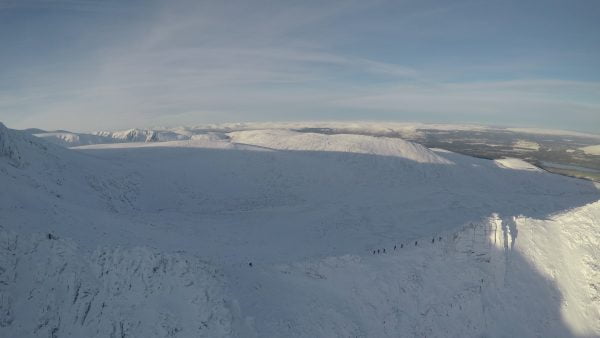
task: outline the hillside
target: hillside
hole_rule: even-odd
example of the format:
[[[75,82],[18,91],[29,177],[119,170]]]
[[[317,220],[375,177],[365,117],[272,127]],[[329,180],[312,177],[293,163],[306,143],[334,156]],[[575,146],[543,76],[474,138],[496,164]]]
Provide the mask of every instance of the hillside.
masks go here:
[[[0,124],[0,336],[100,336],[247,337],[416,336],[439,337],[490,336],[600,336],[600,293],[600,249],[600,192],[594,183],[539,171],[518,160],[490,161],[424,147],[401,139],[358,135],[330,135],[266,129],[259,130],[198,132],[172,141],[155,142],[134,138],[143,142],[98,144],[66,149]]]

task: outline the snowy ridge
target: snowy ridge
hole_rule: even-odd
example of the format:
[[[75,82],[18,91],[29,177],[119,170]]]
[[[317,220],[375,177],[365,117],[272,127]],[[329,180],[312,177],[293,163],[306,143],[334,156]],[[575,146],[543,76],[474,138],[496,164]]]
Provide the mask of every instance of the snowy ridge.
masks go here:
[[[149,142],[158,141],[158,134],[154,131],[150,130],[134,129],[129,130],[112,132],[95,132],[94,135],[96,135],[111,139],[117,140],[123,142]]]
[[[62,131],[36,133],[32,135],[42,138],[51,143],[54,143],[66,147],[71,147],[100,144],[106,144],[130,142],[162,142],[180,140],[187,140],[191,136],[184,135],[171,131],[166,130],[158,131],[154,130],[130,129],[130,130],[111,132],[105,131],[95,132],[91,134],[81,133],[77,133]]]
[[[600,224],[600,202],[554,216],[551,220],[537,220],[524,217],[502,219],[495,215],[484,221],[467,225],[457,232],[411,242],[397,243],[396,249],[388,245],[386,253],[363,256],[348,255],[278,266],[271,272],[276,281],[262,287],[268,290],[275,288],[272,284],[287,285],[281,292],[287,294],[286,301],[296,304],[296,309],[281,309],[283,318],[263,324],[262,329],[269,335],[304,336],[370,336],[385,337],[408,336],[419,337],[534,336],[553,337],[582,336],[589,337],[600,335],[600,265],[600,235],[596,229]]]
[[[247,131],[234,132],[227,134],[233,142],[259,146],[281,150],[314,151],[341,152],[400,157],[422,163],[450,164],[453,163],[418,144],[396,138],[378,137],[344,134],[330,135],[311,133],[304,133],[282,130],[253,130]]]
[[[221,149],[263,151],[269,150],[264,148],[250,145],[232,143],[227,135],[218,133],[208,133],[206,134],[193,135],[190,139],[184,140],[157,142],[158,143],[140,142],[133,142],[125,144],[121,143],[99,144],[94,144],[82,146],[70,147],[77,150],[110,149],[122,149],[145,148],[189,148],[212,149]]]
[[[37,133],[33,135],[44,139],[49,142],[58,144],[59,145],[67,147],[84,145],[95,144],[110,143],[113,141],[109,138],[104,136],[87,134],[78,133],[62,132],[47,132],[43,133]]]
[[[14,142],[12,132],[7,128],[0,121],[0,156],[4,156],[8,158],[14,165],[19,165],[21,162],[21,156]]]
[[[8,216],[8,210],[22,209],[26,205],[36,211],[16,218],[20,220],[31,217],[40,217],[41,213],[53,210],[52,214],[62,218],[69,213],[62,209],[59,215],[56,202],[65,203],[69,206],[88,207],[114,211],[132,208],[132,202],[137,193],[136,173],[123,171],[118,165],[66,149],[24,132],[6,129],[3,135],[3,144],[8,146],[10,156],[0,156],[0,185],[2,189],[0,196],[0,207],[4,209],[3,214]]]
[[[68,152],[63,148],[47,142],[22,131],[18,131],[7,128],[0,122],[0,165],[3,157],[14,167],[18,167],[22,168],[31,165],[40,167],[41,163],[47,161],[51,157],[53,161],[61,161],[65,159],[58,159]]]
[[[156,337],[218,337],[231,335],[233,318],[222,287],[221,273],[198,259],[180,254],[156,253],[144,248],[122,249],[99,249],[89,255],[83,252],[73,242],[57,238],[50,234],[23,236],[0,229],[0,337],[118,337],[133,336]]]

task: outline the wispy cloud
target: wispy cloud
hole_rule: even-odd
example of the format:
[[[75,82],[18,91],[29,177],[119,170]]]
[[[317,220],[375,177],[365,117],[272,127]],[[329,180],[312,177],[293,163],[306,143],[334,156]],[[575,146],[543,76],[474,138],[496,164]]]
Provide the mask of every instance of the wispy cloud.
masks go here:
[[[546,125],[554,127],[563,126],[573,120],[592,125],[600,125],[600,84],[593,82],[548,80],[536,80],[497,81],[469,83],[445,83],[409,85],[401,85],[390,88],[385,88],[356,95],[350,98],[345,98],[335,102],[342,107],[389,111],[401,113],[424,114],[430,117],[437,116],[439,120],[454,120],[462,122],[475,122],[513,124],[515,120],[530,126],[545,120]]]
[[[535,75],[543,61],[534,62],[526,57],[500,59],[489,57],[477,62],[471,62],[480,51],[462,41],[478,34],[461,15],[474,6],[472,2],[460,2],[451,6],[401,3],[386,1],[340,1],[287,3],[276,1],[147,1],[122,5],[120,1],[48,0],[0,1],[0,8],[32,7],[95,11],[93,24],[81,24],[72,28],[103,32],[99,35],[89,34],[85,45],[94,45],[92,53],[86,50],[33,64],[7,66],[0,81],[0,118],[14,125],[81,129],[125,127],[156,124],[172,124],[238,120],[326,118],[369,118],[373,116],[414,119],[420,115],[445,121],[455,118],[471,122],[522,121],[521,114],[533,121],[543,116],[558,116],[552,121],[562,121],[561,114],[579,118],[587,125],[598,120],[598,82],[569,80]],[[57,42],[77,45],[62,37],[76,36],[68,25],[61,29]],[[103,16],[101,8],[117,8],[117,13]],[[445,46],[450,55],[437,55],[438,46]],[[458,56],[452,53],[461,48],[468,50]],[[120,25],[111,25],[118,17]]]

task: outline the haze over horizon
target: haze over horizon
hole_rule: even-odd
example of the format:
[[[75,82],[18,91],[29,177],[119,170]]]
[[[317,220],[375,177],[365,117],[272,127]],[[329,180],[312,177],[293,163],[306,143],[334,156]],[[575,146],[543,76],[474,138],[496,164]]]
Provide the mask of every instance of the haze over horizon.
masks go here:
[[[341,1],[296,3],[268,1],[241,2],[195,1],[0,0],[0,120],[12,128],[66,129],[84,131],[138,127],[248,121],[357,120],[413,121],[443,123],[469,123],[573,130],[598,133],[600,117],[600,3],[593,1],[494,1],[490,2],[458,1],[451,4],[437,1]]]

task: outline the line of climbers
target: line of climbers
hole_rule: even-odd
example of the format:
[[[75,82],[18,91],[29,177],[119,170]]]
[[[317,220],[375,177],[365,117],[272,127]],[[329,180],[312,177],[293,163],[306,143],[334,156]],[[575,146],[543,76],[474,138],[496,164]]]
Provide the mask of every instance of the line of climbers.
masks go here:
[[[379,254],[384,254],[386,253],[386,249],[384,248],[382,249],[376,249],[372,251],[373,256],[374,255]],[[434,236],[431,240],[431,244],[435,244],[435,242],[436,238]],[[394,251],[398,249],[398,245],[394,245],[393,249]],[[401,249],[404,248],[404,244],[402,243],[401,243],[399,248]],[[442,240],[442,238],[440,235],[438,238],[438,242]],[[414,245],[417,246],[418,246],[418,241],[415,241]]]
[[[386,253],[386,249],[384,248],[382,249],[377,249],[372,251],[373,256],[374,255],[379,254],[384,254]],[[435,237],[433,237],[431,241],[432,244],[436,243],[435,242]],[[400,249],[402,249],[404,248],[404,244],[402,242],[400,245]],[[397,245],[394,245],[393,249],[394,251],[398,249]],[[250,262],[248,263],[249,267],[253,267],[253,266],[252,262]],[[440,235],[438,238],[438,242],[442,240],[442,238]],[[414,245],[417,246],[418,246],[418,241],[415,241]],[[48,234],[48,238],[50,238],[51,234]]]

